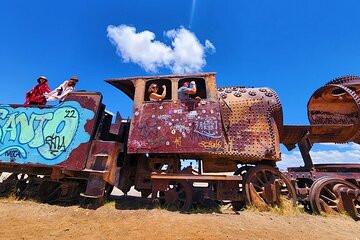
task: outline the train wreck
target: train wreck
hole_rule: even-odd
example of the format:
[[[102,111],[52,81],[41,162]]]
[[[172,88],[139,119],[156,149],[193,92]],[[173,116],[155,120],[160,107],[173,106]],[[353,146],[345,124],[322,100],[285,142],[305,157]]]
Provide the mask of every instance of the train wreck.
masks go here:
[[[46,202],[77,202],[92,199],[103,199],[108,197],[114,186],[127,193],[133,185],[145,197],[151,196],[153,201],[181,211],[187,211],[196,205],[206,206],[212,201],[231,201],[235,211],[249,204],[262,209],[279,205],[286,199],[294,204],[301,203],[310,211],[332,213],[346,212],[356,220],[360,220],[360,164],[313,164],[310,151],[314,143],[360,143],[360,77],[349,76],[333,80],[314,92],[308,103],[309,125],[294,126],[284,125],[281,102],[275,91],[269,88],[217,87],[215,73],[138,77],[105,80],[134,100],[131,120],[122,118],[118,112],[115,117],[105,109],[100,92],[71,92],[61,105],[51,106],[0,105],[0,171],[13,173],[0,183],[0,196],[15,195],[20,198],[34,197]],[[303,159],[304,165],[282,172],[275,166],[281,160],[280,144],[291,150],[298,146]],[[190,94],[188,99],[179,98],[178,90],[188,83],[196,84],[196,94]],[[153,101],[148,92],[153,85],[162,86],[164,92],[162,100]],[[181,164],[182,160],[197,160],[199,167],[196,171],[191,166],[184,168]],[[231,175],[219,174],[223,172],[233,172]]]

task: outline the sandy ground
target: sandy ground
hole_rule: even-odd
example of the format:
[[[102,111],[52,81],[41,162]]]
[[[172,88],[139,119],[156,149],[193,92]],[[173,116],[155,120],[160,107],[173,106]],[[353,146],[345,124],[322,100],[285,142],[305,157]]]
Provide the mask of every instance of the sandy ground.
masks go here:
[[[142,199],[138,197],[130,196],[126,198],[117,196],[115,200],[95,210],[85,209],[78,206],[60,206],[45,204],[29,201],[19,201],[7,199],[0,199],[0,239],[129,239],[268,239],[354,239],[360,239],[360,221],[357,222],[346,216],[314,216],[306,213],[288,214],[283,215],[267,212],[263,213],[247,210],[236,213],[227,205],[215,212],[199,213],[193,212],[189,214],[185,214],[152,207],[148,199]]]

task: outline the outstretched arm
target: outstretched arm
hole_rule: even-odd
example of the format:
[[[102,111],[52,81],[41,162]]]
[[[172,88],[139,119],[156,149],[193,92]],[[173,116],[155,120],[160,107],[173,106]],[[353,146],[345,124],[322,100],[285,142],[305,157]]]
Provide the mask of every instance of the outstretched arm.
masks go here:
[[[192,80],[190,84],[192,85],[192,89],[191,87],[190,90],[187,91],[187,94],[195,94],[197,90],[196,87],[196,83],[193,81]]]
[[[63,95],[63,90],[65,89],[67,85],[67,81],[64,81],[62,84],[52,91],[48,93],[45,93],[44,96],[46,97],[47,101],[53,101],[58,99],[62,99],[60,98],[65,95]],[[60,95],[59,93],[60,90]]]
[[[163,91],[161,95],[156,93],[151,93],[150,96],[151,98],[156,99],[161,99],[161,100],[165,98],[166,94],[166,86],[164,85],[162,86],[163,90]]]

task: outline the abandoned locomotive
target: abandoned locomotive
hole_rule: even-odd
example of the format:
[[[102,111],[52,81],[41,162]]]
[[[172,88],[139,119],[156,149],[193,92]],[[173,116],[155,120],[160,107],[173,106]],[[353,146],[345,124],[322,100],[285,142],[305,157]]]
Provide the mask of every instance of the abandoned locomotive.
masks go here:
[[[356,77],[346,77],[330,82],[315,92],[308,103],[310,125],[298,126],[284,126],[281,103],[277,95],[271,88],[217,87],[215,73],[192,74],[127,78],[105,80],[134,100],[131,120],[121,118],[118,112],[113,122],[113,115],[106,110],[99,92],[71,92],[63,102],[55,106],[0,105],[0,172],[13,173],[0,182],[0,196],[15,194],[19,197],[36,197],[45,202],[73,202],[81,199],[107,198],[115,186],[126,194],[133,185],[144,197],[152,196],[153,200],[181,210],[188,210],[195,204],[206,205],[209,200],[231,201],[235,210],[249,203],[263,209],[270,205],[280,205],[285,197],[294,203],[300,201],[315,212],[349,212],[355,219],[359,219],[360,185],[360,164],[342,164],[314,165],[309,154],[312,144],[318,142],[331,142],[338,143],[353,142],[358,143],[360,139],[360,79]],[[284,174],[276,168],[276,162],[281,160],[280,143],[291,149],[298,145],[304,161],[303,167],[289,169]],[[188,82],[196,83],[196,93],[185,99],[178,98],[178,89]],[[163,88],[162,101],[153,101],[149,98],[148,89],[155,84]],[[185,159],[198,161],[198,169],[183,168],[180,163]],[[232,175],[218,174],[231,171]]]

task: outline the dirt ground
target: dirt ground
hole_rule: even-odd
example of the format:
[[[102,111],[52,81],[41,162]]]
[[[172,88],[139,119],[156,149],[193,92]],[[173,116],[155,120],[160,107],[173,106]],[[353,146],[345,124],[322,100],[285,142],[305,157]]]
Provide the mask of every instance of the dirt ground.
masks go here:
[[[195,211],[187,214],[151,207],[147,200],[137,197],[119,198],[94,210],[86,209],[76,206],[60,206],[45,204],[29,201],[19,201],[7,199],[0,199],[0,239],[98,239],[268,239],[343,239],[360,239],[360,221],[357,222],[346,216],[316,216],[305,213],[289,213],[282,215],[275,213],[246,210],[236,213],[231,210],[230,206],[225,206],[214,212],[199,213]]]

